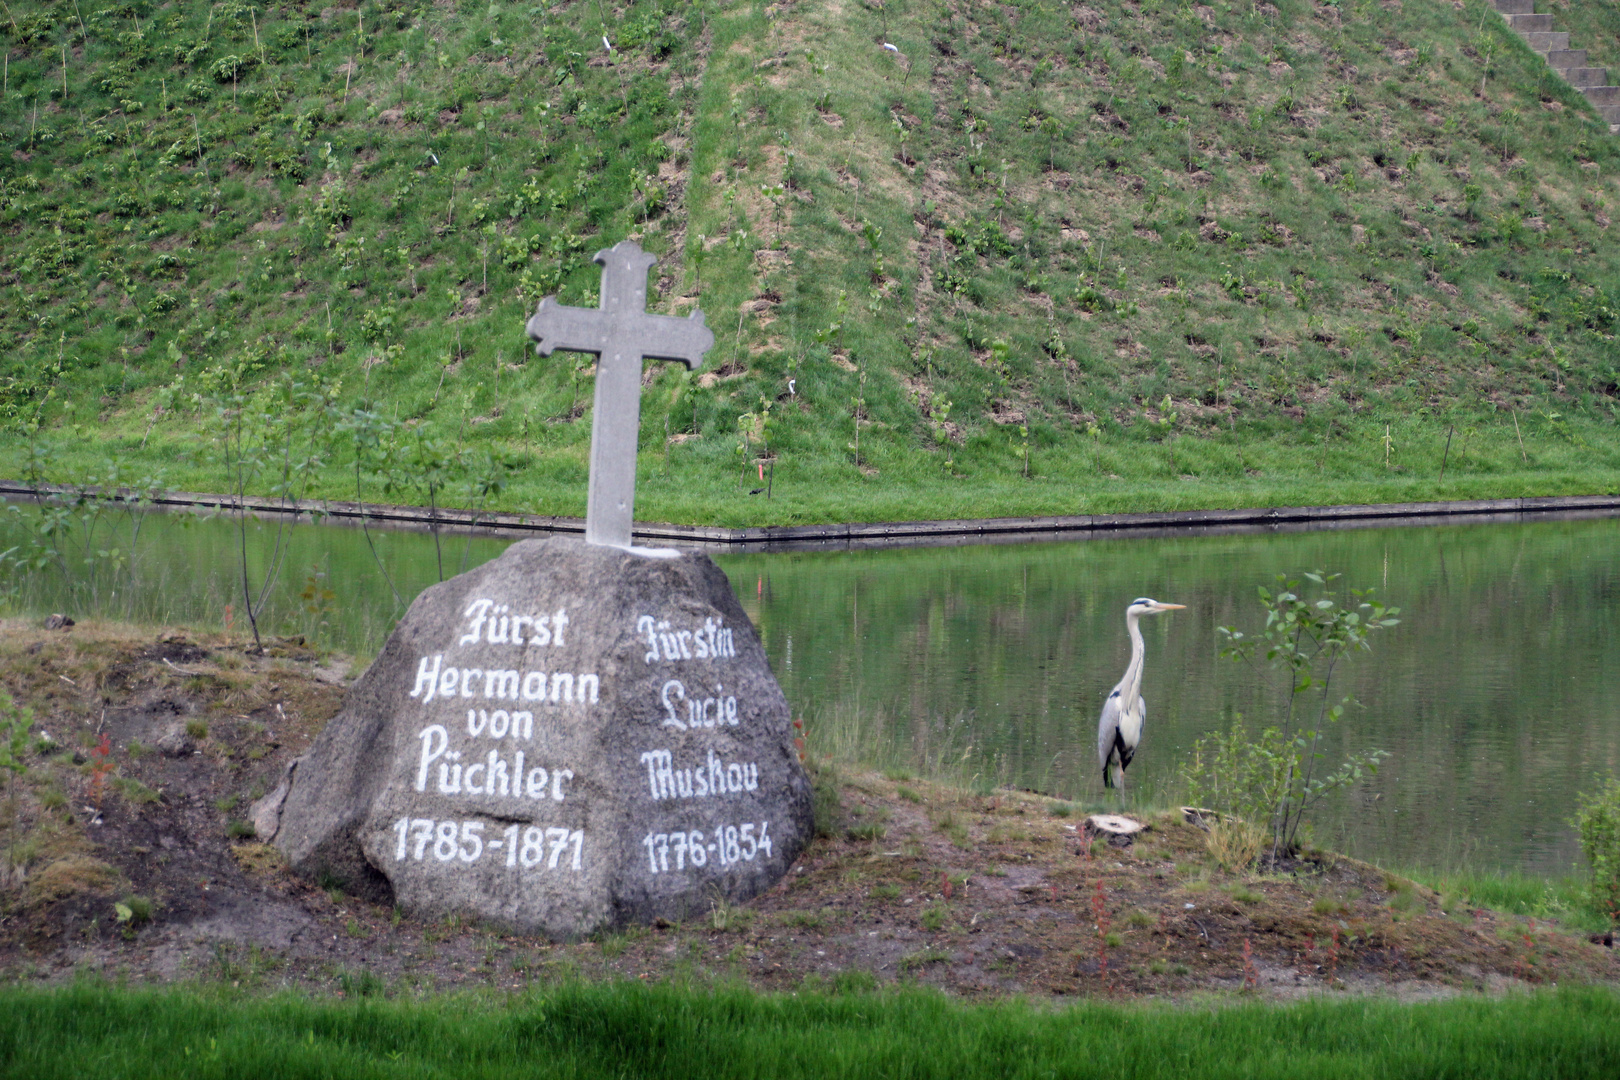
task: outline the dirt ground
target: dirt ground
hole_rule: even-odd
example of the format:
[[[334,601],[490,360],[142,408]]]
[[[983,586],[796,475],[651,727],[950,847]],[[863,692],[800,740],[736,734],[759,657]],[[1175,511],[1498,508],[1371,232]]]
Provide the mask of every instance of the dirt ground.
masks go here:
[[[1329,988],[1417,997],[1530,983],[1620,981],[1620,952],[1554,925],[1473,909],[1359,861],[1320,852],[1281,873],[1224,872],[1206,851],[1206,834],[1176,811],[1156,815],[1128,845],[1095,836],[1065,803],[1010,790],[983,797],[910,778],[820,766],[816,783],[837,792],[839,808],[820,822],[823,832],[779,885],[745,905],[716,905],[685,921],[560,944],[454,919],[429,923],[290,875],[274,850],[252,839],[245,812],[339,708],[351,673],[346,663],[283,639],[256,657],[240,641],[99,624],[52,629],[0,620],[0,685],[33,714],[25,765],[0,797],[0,978],[54,981],[88,970],[134,981],[219,980],[242,986],[297,986],[342,994],[465,987],[521,988],[532,980],[561,977],[743,981],[763,989],[852,990],[899,982],[928,984],[965,997],[1098,995],[1181,998],[1211,991],[1287,997]]]

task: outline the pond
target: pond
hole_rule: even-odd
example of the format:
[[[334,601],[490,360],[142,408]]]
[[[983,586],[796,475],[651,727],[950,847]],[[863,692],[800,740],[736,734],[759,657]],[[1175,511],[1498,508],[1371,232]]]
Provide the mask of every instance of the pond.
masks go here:
[[[1546,522],[871,551],[717,556],[761,634],[780,682],[816,750],[844,759],[953,777],[968,784],[1004,783],[1090,804],[1103,798],[1095,755],[1095,717],[1130,656],[1123,609],[1136,595],[1185,604],[1187,609],[1145,619],[1147,727],[1130,779],[1134,798],[1162,801],[1177,795],[1177,770],[1200,735],[1226,726],[1237,712],[1259,725],[1276,721],[1282,701],[1255,671],[1221,658],[1217,626],[1257,629],[1264,617],[1255,591],[1281,574],[1326,569],[1401,609],[1401,622],[1342,668],[1336,684],[1356,699],[1324,745],[1330,758],[1351,749],[1381,748],[1390,754],[1379,774],[1323,805],[1317,841],[1395,866],[1468,866],[1568,874],[1579,856],[1570,818],[1576,792],[1620,765],[1620,551],[1612,519]],[[375,652],[410,598],[428,584],[496,556],[511,540],[263,522],[249,522],[246,549],[254,580],[279,556],[281,568],[263,621],[271,630],[368,656]],[[8,575],[12,610],[91,612],[155,624],[182,623],[248,632],[237,568],[243,538],[228,519],[157,514],[146,517],[133,545],[127,518],[109,518],[87,549],[121,553],[88,561],[71,548],[67,569]],[[25,539],[13,520],[0,526],[0,551]]]

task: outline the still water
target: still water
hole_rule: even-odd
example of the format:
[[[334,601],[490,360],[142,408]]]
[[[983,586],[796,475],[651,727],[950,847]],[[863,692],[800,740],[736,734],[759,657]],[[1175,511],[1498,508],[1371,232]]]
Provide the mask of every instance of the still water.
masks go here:
[[[1278,718],[1281,700],[1254,671],[1220,658],[1219,626],[1257,629],[1263,616],[1255,592],[1281,574],[1322,568],[1400,608],[1401,623],[1342,668],[1335,686],[1356,699],[1324,745],[1330,759],[1348,749],[1379,748],[1391,754],[1378,775],[1322,806],[1318,840],[1393,865],[1474,865],[1557,875],[1572,872],[1579,853],[1570,819],[1577,792],[1620,765],[1620,553],[1614,521],[1597,520],[853,552],[719,556],[815,749],[848,759],[956,777],[968,783],[1003,783],[1091,803],[1102,797],[1095,753],[1096,713],[1130,656],[1122,612],[1136,595],[1185,604],[1187,609],[1145,619],[1147,726],[1129,781],[1143,798],[1174,798],[1178,771],[1195,739],[1240,713],[1262,725]],[[374,654],[410,598],[430,583],[500,554],[509,540],[263,523],[248,528],[248,559],[256,582],[280,549],[281,567],[262,625],[364,655]],[[93,576],[70,550],[67,567],[25,575],[8,570],[11,610],[94,612],[144,621],[246,629],[234,523],[153,514],[131,543],[127,519],[109,520],[88,549],[122,551],[122,571],[101,557]],[[26,538],[0,518],[0,552]]]

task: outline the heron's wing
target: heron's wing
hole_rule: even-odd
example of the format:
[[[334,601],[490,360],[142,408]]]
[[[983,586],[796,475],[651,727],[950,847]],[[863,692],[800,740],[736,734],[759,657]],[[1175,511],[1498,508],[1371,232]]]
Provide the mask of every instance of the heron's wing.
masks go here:
[[[1119,740],[1119,750],[1121,769],[1127,767],[1133,759],[1139,745],[1142,731],[1145,726],[1145,718],[1146,710],[1145,699],[1138,696],[1137,700],[1136,721],[1136,741],[1132,743],[1122,736]]]
[[[1100,716],[1098,730],[1098,751],[1100,767],[1106,771],[1111,756],[1114,751],[1121,712],[1120,705],[1120,691],[1116,688],[1106,700]]]

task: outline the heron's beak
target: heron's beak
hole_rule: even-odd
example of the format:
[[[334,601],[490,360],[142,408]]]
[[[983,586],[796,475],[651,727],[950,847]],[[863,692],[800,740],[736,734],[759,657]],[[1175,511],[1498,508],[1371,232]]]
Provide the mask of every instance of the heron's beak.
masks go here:
[[[1186,606],[1185,605],[1165,603],[1159,603],[1157,610],[1161,611],[1176,610],[1184,610]]]

